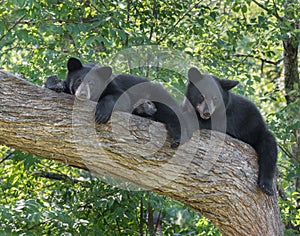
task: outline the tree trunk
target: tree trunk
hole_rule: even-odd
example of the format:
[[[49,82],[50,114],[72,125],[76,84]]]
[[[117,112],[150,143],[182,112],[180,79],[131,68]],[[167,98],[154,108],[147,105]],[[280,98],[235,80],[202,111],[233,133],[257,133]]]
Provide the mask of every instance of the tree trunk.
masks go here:
[[[284,15],[283,22],[290,22],[290,28],[285,30],[283,42],[284,66],[284,74],[285,84],[286,98],[287,104],[289,104],[297,102],[297,106],[300,107],[300,83],[298,65],[298,50],[300,43],[299,36],[298,39],[295,35],[296,30],[300,30],[300,21],[297,16],[299,8],[299,4],[292,0],[288,0],[285,2]],[[300,129],[296,129],[292,132],[294,136],[292,140],[294,143],[292,146],[292,152],[294,159],[295,166],[300,164]],[[296,175],[295,180],[295,191],[298,192],[300,191],[300,177]],[[300,109],[298,109],[298,113],[293,114],[290,118],[292,120],[300,120]],[[300,201],[300,195],[298,195],[296,202],[296,207],[299,207]],[[295,90],[299,90],[290,94],[291,91]]]
[[[73,166],[91,171],[92,173],[114,177],[133,183],[138,186],[178,200],[210,219],[220,230],[225,235],[283,235],[279,209],[277,202],[277,195],[270,197],[263,193],[258,187],[256,182],[258,169],[256,153],[249,145],[218,132],[204,131],[195,134],[189,142],[181,146],[176,150],[169,148],[170,144],[169,138],[165,142],[166,130],[162,124],[124,113],[115,112],[108,124],[94,126],[94,102],[78,102],[73,96],[66,94],[60,94],[34,85],[0,70],[0,143],[14,148]]]

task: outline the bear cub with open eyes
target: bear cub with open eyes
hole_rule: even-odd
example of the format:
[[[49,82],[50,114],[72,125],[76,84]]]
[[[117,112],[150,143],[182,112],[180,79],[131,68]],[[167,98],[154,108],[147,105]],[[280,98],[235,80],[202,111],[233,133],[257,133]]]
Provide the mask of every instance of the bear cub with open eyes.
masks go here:
[[[146,78],[129,74],[112,75],[112,71],[110,67],[100,67],[92,63],[82,64],[81,61],[75,58],[69,58],[67,65],[68,71],[66,80],[62,81],[55,76],[49,77],[45,84],[46,87],[55,91],[68,93],[74,95],[79,99],[88,99],[97,102],[95,114],[95,121],[98,123],[106,123],[109,119],[114,109],[128,112],[160,122],[165,124],[168,131],[172,139],[171,147],[175,148],[179,146],[182,140],[186,139],[186,135],[181,134],[181,130],[185,130],[181,126],[183,122],[180,123],[182,111],[181,107],[169,93],[159,84],[152,82]]]
[[[239,82],[230,80],[222,80],[214,76],[201,74],[196,68],[191,68],[188,73],[189,81],[185,94],[190,103],[184,102],[184,110],[188,111],[192,109],[196,112],[198,119],[200,129],[208,129],[215,130],[226,133],[251,145],[256,151],[258,155],[259,172],[258,175],[258,185],[267,195],[273,195],[274,191],[272,186],[276,167],[277,155],[277,146],[275,138],[267,128],[262,116],[256,106],[250,101],[241,96],[233,94],[229,90],[236,86]]]

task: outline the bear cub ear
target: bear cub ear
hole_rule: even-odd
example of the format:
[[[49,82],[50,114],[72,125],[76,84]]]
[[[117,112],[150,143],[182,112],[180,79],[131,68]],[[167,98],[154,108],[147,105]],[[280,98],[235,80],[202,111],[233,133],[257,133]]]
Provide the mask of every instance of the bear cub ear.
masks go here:
[[[103,66],[96,68],[97,73],[99,76],[101,78],[106,80],[110,78],[112,74],[112,68],[108,66]]]
[[[237,85],[239,84],[239,82],[234,80],[228,80],[222,79],[224,80],[220,80],[221,87],[225,90],[227,91],[231,89]]]
[[[201,74],[197,68],[193,67],[189,69],[188,74],[188,79],[191,81],[196,81],[202,78]]]
[[[76,58],[71,57],[68,61],[67,64],[68,71],[71,72],[81,69],[83,66],[80,60]]]

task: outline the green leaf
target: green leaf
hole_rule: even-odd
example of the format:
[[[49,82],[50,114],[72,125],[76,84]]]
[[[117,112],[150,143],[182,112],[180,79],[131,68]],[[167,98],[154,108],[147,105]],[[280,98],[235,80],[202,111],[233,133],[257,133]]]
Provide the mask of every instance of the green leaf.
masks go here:
[[[243,5],[241,9],[243,13],[246,13],[247,11],[247,5]]]

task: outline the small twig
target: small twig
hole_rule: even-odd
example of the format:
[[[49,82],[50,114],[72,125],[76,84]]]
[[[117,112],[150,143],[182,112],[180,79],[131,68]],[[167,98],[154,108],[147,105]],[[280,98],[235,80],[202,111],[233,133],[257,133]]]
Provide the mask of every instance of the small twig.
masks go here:
[[[235,57],[239,57],[252,58],[262,61],[264,63],[272,64],[273,65],[277,65],[283,61],[283,58],[280,59],[276,61],[275,62],[267,59],[261,58],[257,56],[255,56],[248,54],[233,54],[229,56]]]
[[[158,231],[159,223],[161,219],[162,213],[162,211],[160,210],[157,217],[156,223],[156,227],[155,231],[157,234]]]
[[[201,3],[203,1],[199,1],[196,3],[185,12],[174,24],[164,36],[157,41],[157,45],[158,44],[165,40],[170,34],[177,25],[187,16],[190,12],[191,11]]]
[[[261,61],[261,78],[263,75],[264,63],[265,63],[262,59]]]
[[[260,3],[255,0],[252,1],[258,6],[264,10],[269,12],[269,9],[264,6],[264,5]]]
[[[50,221],[57,220],[55,219],[48,219],[44,221],[32,226],[33,227],[28,228],[27,230],[29,231],[34,229],[40,226],[41,225],[42,225]]]
[[[100,1],[106,10],[109,10],[107,6],[106,5],[103,0],[100,0]],[[97,8],[92,4],[91,4],[94,9],[97,10],[99,9],[95,9]]]
[[[77,21],[66,19],[60,19],[52,18],[48,17],[50,18],[45,18],[41,21],[44,22],[61,23],[91,23],[99,21],[99,20],[95,18],[85,19],[77,20]],[[5,23],[13,24],[11,23],[15,24],[17,22],[17,24],[34,25],[36,24],[36,21],[30,20],[26,20],[22,21],[17,20],[19,21],[8,21]]]
[[[274,10],[274,14],[277,18],[278,19],[282,20],[282,17],[280,17],[277,10],[278,10],[278,8],[276,4],[275,0],[273,0]]]
[[[153,35],[154,27],[157,23],[157,8],[156,10],[157,5],[156,0],[154,0],[153,3],[152,13],[154,18],[155,18],[155,22],[151,25],[149,37],[149,41],[151,41]]]
[[[286,201],[287,199],[286,195],[284,191],[280,186],[280,185],[277,184],[278,193],[281,198],[282,199]]]
[[[0,164],[4,162],[4,161],[8,159],[12,156],[14,152],[10,150],[9,149],[9,153],[0,161]]]
[[[147,206],[148,216],[148,224],[149,234],[150,236],[154,236],[155,234],[154,222],[153,215],[153,209],[149,201],[148,203],[148,208]]]
[[[18,22],[21,22],[25,17],[25,15],[22,16],[15,22],[14,23],[10,28],[8,28],[7,32],[0,37],[0,41],[2,41],[5,36],[17,25],[20,23]]]
[[[127,12],[126,25],[129,25],[130,17],[130,16],[131,0],[127,0]],[[126,31],[125,33],[126,35],[125,42],[126,43],[124,43],[126,47],[128,46],[129,42],[129,35]]]
[[[274,2],[273,0],[275,10],[273,14],[272,12],[272,11],[266,7],[262,4],[256,1],[257,0],[252,0],[255,4],[264,10],[268,12],[268,13],[272,13],[273,16],[275,16],[278,20],[282,21],[282,17],[279,16],[277,11],[277,7]]]
[[[144,234],[143,229],[144,219],[143,212],[144,208],[143,203],[143,197],[141,197],[140,200],[140,215],[139,230],[140,236],[143,236]]]
[[[93,10],[96,10],[99,14],[103,15],[103,12],[98,9],[96,5],[92,4],[91,3],[91,7],[95,9]],[[101,0],[101,2],[104,7],[108,12],[109,17],[110,16],[114,16],[109,12],[109,9],[105,4],[103,0]],[[125,33],[127,36],[127,31],[126,33],[124,29],[124,28],[119,25],[117,25],[116,28],[125,32]],[[128,19],[129,21],[129,18]]]
[[[278,143],[278,145],[283,152],[291,159],[296,159],[291,152],[290,152],[282,145]]]
[[[83,183],[83,186],[86,186],[86,181],[77,179],[72,177],[65,174],[60,174],[52,172],[41,171],[37,171],[32,174],[39,177],[42,177],[50,179],[59,180],[70,181],[74,183]]]

